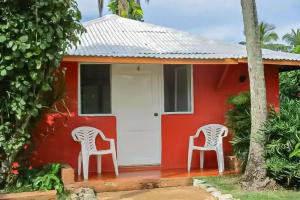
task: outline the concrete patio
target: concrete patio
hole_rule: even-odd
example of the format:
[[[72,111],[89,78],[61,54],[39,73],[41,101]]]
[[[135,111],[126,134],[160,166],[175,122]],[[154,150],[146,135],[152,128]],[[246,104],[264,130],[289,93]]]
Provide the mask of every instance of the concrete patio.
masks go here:
[[[215,198],[209,193],[202,189],[196,187],[190,186],[182,186],[180,187],[156,188],[157,189],[147,190],[137,190],[129,191],[111,192],[99,193],[98,195],[98,199],[105,200],[120,200],[118,199],[125,200],[164,200],[168,199],[177,200],[215,200]]]

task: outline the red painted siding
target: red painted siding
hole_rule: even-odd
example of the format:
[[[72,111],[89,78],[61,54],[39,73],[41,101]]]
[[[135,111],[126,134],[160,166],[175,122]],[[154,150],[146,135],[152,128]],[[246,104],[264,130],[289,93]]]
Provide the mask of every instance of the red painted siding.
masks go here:
[[[166,115],[162,117],[162,142],[163,146],[162,161],[163,168],[182,168],[187,166],[187,159],[188,139],[190,135],[193,135],[200,126],[211,123],[217,123],[224,124],[224,114],[230,106],[226,104],[226,100],[229,96],[234,95],[242,91],[249,90],[249,82],[247,69],[246,65],[231,65],[227,74],[221,87],[217,88],[219,80],[224,70],[224,65],[194,65],[194,115]],[[268,102],[272,104],[278,105],[278,67],[268,66],[266,68],[266,78]],[[204,167],[217,167],[216,156],[214,152],[207,152],[205,156],[206,161]],[[224,143],[224,155],[230,155],[231,153],[230,136],[225,138]],[[192,167],[199,167],[199,152],[195,151],[193,157]],[[248,77],[244,83],[240,83],[239,79],[240,75]]]
[[[231,65],[227,74],[221,87],[217,88],[218,83],[224,69],[225,65],[195,65],[193,74],[194,82],[194,114],[180,115],[162,115],[162,168],[166,169],[175,168],[186,168],[187,162],[187,158],[188,140],[189,136],[194,134],[198,127],[210,123],[224,123],[224,114],[229,107],[226,103],[228,96],[236,94],[241,91],[248,90],[249,86],[248,78],[241,84],[239,80],[240,76],[248,76],[246,65]],[[77,157],[80,150],[80,145],[72,140],[71,135],[71,131],[76,127],[84,125],[93,126],[103,131],[107,137],[116,138],[116,119],[114,116],[100,117],[84,117],[78,116],[77,108],[78,82],[78,70],[77,63],[73,62],[68,62],[61,65],[67,68],[66,79],[67,84],[66,89],[66,101],[72,115],[71,117],[48,119],[46,115],[43,120],[36,129],[36,150],[32,159],[33,165],[38,165],[50,162],[56,162],[67,163],[77,169]],[[268,102],[278,107],[278,93],[279,89],[278,82],[278,68],[274,66],[266,66],[265,70]],[[217,165],[215,153],[209,152],[206,155],[205,167],[216,167]],[[104,156],[103,165],[103,170],[108,171],[113,170],[111,156]],[[230,137],[226,137],[224,143],[225,155],[231,155],[231,147],[229,141]],[[199,167],[199,153],[195,152],[192,167]],[[91,158],[91,171],[96,171],[95,159]],[[54,122],[52,126],[46,123],[49,120]],[[105,145],[101,141],[97,141],[100,146]],[[48,136],[40,136],[43,134]]]

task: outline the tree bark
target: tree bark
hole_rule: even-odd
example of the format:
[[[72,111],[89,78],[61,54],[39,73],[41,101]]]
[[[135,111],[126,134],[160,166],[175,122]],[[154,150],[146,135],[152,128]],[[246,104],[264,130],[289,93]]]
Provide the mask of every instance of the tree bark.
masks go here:
[[[118,0],[118,14],[119,16],[123,16],[124,18],[124,12],[126,15],[125,17],[128,17],[129,5],[129,4],[128,0]]]
[[[250,82],[251,104],[251,130],[249,154],[246,169],[243,178],[243,185],[246,190],[259,190],[265,188],[269,182],[266,175],[266,165],[264,155],[264,141],[265,137],[263,131],[261,131],[267,118],[267,111],[266,92],[264,70],[259,32],[257,15],[256,4],[255,0],[241,0],[242,9],[243,13],[244,27],[246,38],[246,43],[248,62],[248,69]]]

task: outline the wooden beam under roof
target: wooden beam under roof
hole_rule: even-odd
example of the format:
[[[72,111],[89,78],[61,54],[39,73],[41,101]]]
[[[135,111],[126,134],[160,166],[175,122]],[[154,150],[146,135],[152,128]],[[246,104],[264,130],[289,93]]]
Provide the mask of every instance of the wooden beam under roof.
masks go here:
[[[109,57],[87,56],[64,56],[63,61],[69,61],[85,63],[110,63],[115,64],[119,63],[126,64],[238,64],[237,60],[235,59],[186,59],[154,58],[132,57]]]
[[[241,63],[247,63],[247,59],[193,59],[181,58],[183,59],[175,58],[156,58],[134,57],[113,57],[93,56],[64,56],[63,61],[77,62],[86,63],[108,63],[115,64],[119,63],[128,64],[223,64],[227,65],[230,64],[235,65]],[[293,66],[300,67],[300,61],[284,60],[269,60],[265,59],[263,62],[265,64],[275,65],[288,66]]]
[[[300,67],[300,61],[286,60],[272,60],[264,59],[263,62],[264,64],[275,65],[287,66],[291,66]],[[238,62],[241,63],[247,63],[247,59],[238,59]]]

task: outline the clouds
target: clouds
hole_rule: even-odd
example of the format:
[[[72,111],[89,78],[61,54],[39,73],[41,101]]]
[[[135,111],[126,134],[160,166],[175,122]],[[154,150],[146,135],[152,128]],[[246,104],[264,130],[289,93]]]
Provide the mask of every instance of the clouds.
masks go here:
[[[144,17],[145,21],[151,23],[187,31],[202,35],[214,39],[220,39],[234,42],[238,42],[244,39],[243,33],[242,10],[241,12],[240,0],[150,0],[150,4],[145,4],[143,0],[142,1],[142,5],[145,14]],[[260,21],[265,21],[277,25],[277,32],[281,35],[293,28],[300,27],[300,1],[296,0],[257,0],[258,13]],[[98,17],[98,13],[97,0],[77,0],[78,4],[83,16],[83,21],[85,21]],[[104,13],[109,13],[107,9],[107,0]]]

